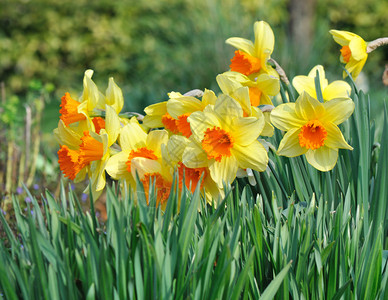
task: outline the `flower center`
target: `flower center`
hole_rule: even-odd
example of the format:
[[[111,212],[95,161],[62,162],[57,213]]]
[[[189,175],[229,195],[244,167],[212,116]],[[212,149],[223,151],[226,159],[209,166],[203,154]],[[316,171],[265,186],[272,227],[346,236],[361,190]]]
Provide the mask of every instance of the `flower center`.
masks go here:
[[[141,181],[143,184],[146,197],[147,201],[147,205],[149,205],[149,195],[150,181],[152,185],[154,182],[157,195],[156,206],[160,204],[164,204],[167,200],[169,196],[172,184],[171,183],[171,182],[165,180],[160,173],[146,173]]]
[[[158,158],[154,153],[154,151],[145,147],[143,147],[131,151],[129,154],[128,160],[126,162],[128,172],[131,172],[131,162],[133,158],[137,157],[141,157],[153,160],[157,160]]]
[[[82,166],[83,167],[84,167],[90,163],[90,162],[99,160],[102,158],[104,151],[103,144],[100,142],[91,137],[88,131],[84,131],[84,135],[81,139],[82,142],[79,149],[79,160]]]
[[[190,124],[187,120],[187,119],[190,115],[190,113],[187,113],[179,116],[177,122],[176,120],[177,127],[182,134],[184,136],[188,138],[192,135],[191,129],[190,128]]]
[[[258,106],[260,105],[261,95],[262,97],[262,92],[259,88],[255,87],[249,87],[249,94],[250,102],[252,106]]]
[[[340,51],[344,61],[347,63],[349,62],[351,55],[351,51],[349,46],[347,45],[343,46],[340,50]]]
[[[65,95],[61,98],[60,111],[59,111],[61,115],[60,118],[65,124],[67,126],[72,123],[77,122],[83,120],[87,119],[86,118],[83,114],[79,113],[78,112],[78,107],[81,103],[77,101],[73,99],[72,99],[69,93],[65,93]]]
[[[319,148],[322,147],[327,136],[327,132],[323,125],[320,121],[316,120],[312,120],[308,122],[302,127],[300,132],[298,136],[299,138],[299,143],[301,147],[305,147],[305,148],[314,150]]]
[[[99,117],[94,117],[92,120],[93,123],[95,128],[95,132],[98,134],[100,134],[100,130],[103,129],[105,129],[105,120],[103,118]]]
[[[203,184],[207,174],[206,168],[189,168],[185,166],[182,162],[179,162],[178,164],[179,184],[179,188],[182,189],[183,183],[183,176],[184,174],[185,181],[185,185],[189,190],[190,186],[190,182],[191,184],[191,192],[194,193],[194,192],[203,173],[204,173],[204,177],[201,183],[201,187],[200,188],[202,189]]]
[[[58,162],[61,170],[65,176],[72,180],[74,180],[77,174],[82,168],[79,162],[79,152],[75,150],[70,149],[65,145],[63,145],[58,152]]]
[[[260,71],[261,67],[260,59],[259,59],[244,52],[240,50],[236,50],[235,53],[234,57],[231,59],[231,63],[230,67],[231,71],[235,71],[243,74],[247,76],[251,74],[256,73]]]
[[[177,120],[171,117],[171,116],[168,112],[162,116],[162,122],[165,128],[166,129],[170,130],[173,134],[178,134],[179,132],[177,125]]]
[[[225,157],[230,157],[231,155],[230,149],[232,148],[234,143],[233,138],[229,133],[222,129],[218,127],[214,126],[213,128],[208,128],[205,132],[204,137],[202,141],[202,147],[207,154],[208,160],[213,158],[217,161],[221,161],[222,157],[227,156]]]

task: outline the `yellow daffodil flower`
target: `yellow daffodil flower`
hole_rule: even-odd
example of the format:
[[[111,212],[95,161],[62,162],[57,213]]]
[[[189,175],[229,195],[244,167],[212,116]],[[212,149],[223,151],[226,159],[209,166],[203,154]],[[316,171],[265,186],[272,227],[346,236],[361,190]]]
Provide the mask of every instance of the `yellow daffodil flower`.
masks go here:
[[[105,167],[110,155],[110,148],[117,139],[120,129],[120,121],[114,109],[108,105],[105,106],[106,116],[105,128],[100,129],[99,133],[92,131],[84,131],[82,135],[78,132],[72,130],[72,128],[66,126],[61,119],[58,126],[59,127],[53,131],[61,145],[58,155],[58,160],[61,170],[65,176],[72,180],[82,180],[88,171],[93,192],[100,192],[105,186]]]
[[[249,96],[250,102],[252,106],[267,105],[272,105],[271,97],[272,97],[278,94],[280,90],[280,84],[279,79],[277,76],[264,73],[259,75],[253,81],[249,77],[237,72],[225,72],[225,73],[218,75],[216,79],[219,86],[223,93],[229,95],[238,88],[246,85],[249,89]]]
[[[101,129],[105,128],[105,122],[104,118],[96,116],[95,115],[101,114],[101,111],[105,110],[105,105],[110,105],[118,115],[122,109],[124,101],[123,100],[123,95],[121,89],[116,84],[112,78],[110,78],[107,90],[105,96],[98,90],[98,88],[91,78],[93,74],[93,70],[86,70],[84,76],[83,83],[84,89],[79,101],[72,98],[69,93],[65,93],[61,100],[60,118],[66,126],[76,123],[76,126],[79,126],[85,130],[90,129],[98,133]]]
[[[235,179],[237,171],[239,167],[244,169],[249,168],[259,171],[265,171],[268,161],[268,156],[266,150],[257,139],[261,132],[264,126],[264,119],[253,117],[243,117],[243,110],[240,104],[228,95],[220,95],[214,105],[208,105],[204,111],[198,111],[191,114],[188,118],[193,135],[192,142],[186,148],[183,154],[183,162],[185,166],[192,168],[209,167],[210,175],[220,189],[223,189],[223,183],[231,183]]]
[[[167,143],[168,137],[168,132],[165,130],[153,130],[147,134],[141,127],[135,118],[132,118],[130,123],[126,125],[121,129],[119,139],[119,144],[121,148],[120,152],[111,156],[105,168],[108,174],[115,179],[122,179],[128,182],[133,188],[135,185],[135,177],[133,177],[132,162],[134,158],[141,157],[147,159],[142,162],[145,163],[152,163],[152,161],[158,161],[160,164],[161,158],[161,145]]]
[[[346,64],[345,67],[352,75],[355,80],[361,71],[366,61],[368,56],[367,51],[367,43],[359,36],[351,32],[345,31],[333,30],[329,30],[330,33],[338,44],[342,46],[341,50],[340,61]],[[343,72],[344,79],[347,76],[347,72]]]
[[[253,42],[244,38],[234,37],[227,39],[225,43],[229,44],[238,49],[235,53],[235,56],[232,58],[230,67],[231,71],[235,71],[248,76],[261,72],[266,72],[268,73],[271,67],[267,63],[268,60],[274,49],[274,34],[269,24],[263,21],[258,21],[254,23],[254,29],[255,41]]]
[[[294,103],[289,103],[281,104],[272,110],[271,115],[271,120],[274,126],[281,130],[287,131],[280,143],[277,154],[289,157],[294,157],[305,154],[307,161],[315,168],[321,171],[328,171],[334,168],[337,161],[339,148],[352,150],[353,149],[345,140],[338,126],[350,117],[354,110],[354,102],[349,98],[338,98],[322,103],[312,97],[304,91]]]
[[[186,148],[190,143],[189,139],[183,136],[177,135],[171,136],[166,145],[162,145],[162,151],[163,161],[170,166],[170,171],[178,171],[179,185],[179,189],[182,190],[183,184],[183,178],[186,188],[189,189],[193,194],[201,178],[202,178],[200,189],[209,204],[214,203],[216,206],[222,194],[223,195],[222,191],[217,186],[210,176],[208,167],[190,168],[184,165],[183,161],[183,154]]]
[[[318,70],[320,86],[324,102],[332,99],[339,98],[346,98],[350,96],[351,91],[351,87],[347,82],[340,80],[335,81],[329,84],[327,79],[325,77],[325,72],[323,66],[317,65],[309,72],[308,76],[302,76],[304,75],[294,77],[292,84],[300,95],[304,91],[314,98],[318,100],[315,85],[315,77]]]
[[[242,86],[239,81],[235,80],[235,75],[236,77],[245,76],[235,72],[228,72],[218,75],[216,78],[221,90],[225,94],[230,96],[234,99],[242,106],[243,112],[244,117],[255,117],[259,119],[264,117],[265,123],[264,127],[260,135],[267,136],[272,136],[274,133],[274,129],[270,122],[270,111],[262,112],[258,107],[253,105],[251,99],[252,98],[251,89],[246,86]]]

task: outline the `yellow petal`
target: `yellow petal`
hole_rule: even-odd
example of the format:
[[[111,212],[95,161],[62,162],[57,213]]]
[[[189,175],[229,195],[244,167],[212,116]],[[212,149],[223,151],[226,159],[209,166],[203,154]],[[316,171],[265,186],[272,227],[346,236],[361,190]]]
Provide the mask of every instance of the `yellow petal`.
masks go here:
[[[81,102],[86,101],[87,101],[88,111],[94,111],[92,110],[96,108],[99,109],[104,109],[105,107],[105,98],[102,94],[98,89],[96,85],[91,78],[93,74],[93,70],[86,70],[85,73],[84,77],[83,82],[84,87],[83,92],[81,99]]]
[[[323,97],[325,101],[328,101],[337,98],[345,98],[349,97],[351,92],[351,88],[349,84],[346,82],[341,80],[337,80],[329,84],[323,92]]]
[[[148,127],[149,128],[157,128],[164,127],[164,124],[163,124],[161,119],[162,115],[145,115],[143,121],[144,126]]]
[[[215,161],[209,165],[209,169],[211,177],[216,183],[219,188],[223,188],[223,183],[229,184],[232,183],[236,176],[238,168],[238,164],[236,159],[233,155],[229,157],[223,157],[220,162]]]
[[[333,169],[337,161],[338,157],[338,149],[334,149],[324,146],[315,150],[311,150],[307,151],[305,155],[308,162],[310,164],[315,168],[319,170],[324,172]]]
[[[105,127],[106,131],[108,134],[108,146],[110,146],[116,141],[120,131],[121,125],[117,114],[113,107],[106,105],[105,108],[106,115],[105,122]]]
[[[336,125],[340,124],[346,120],[350,117],[354,110],[355,106],[354,102],[349,98],[338,98],[325,102],[323,105],[325,109],[325,113],[323,117],[321,118],[321,122],[326,123],[332,123]]]
[[[198,143],[192,142],[190,142],[186,147],[182,155],[182,161],[184,165],[190,168],[198,168],[207,167],[208,165],[209,160],[206,153],[201,147]]]
[[[338,149],[339,148],[351,150],[353,150],[353,149],[345,140],[339,128],[335,125],[331,123],[327,123],[329,124],[325,124],[325,128],[327,131],[327,137],[325,141],[324,140],[324,145],[330,148]]]
[[[121,131],[119,139],[120,145],[123,150],[131,150],[143,147],[147,146],[146,145],[147,134],[144,132],[138,123],[129,123],[121,129]]]
[[[223,93],[229,95],[239,88],[242,87],[242,84],[236,80],[234,80],[231,76],[227,76],[229,75],[224,73],[223,74],[219,74],[216,78],[216,80],[222,92]],[[231,72],[226,72],[229,73],[233,73]]]
[[[287,131],[291,129],[296,127],[299,128],[303,126],[306,122],[306,120],[301,119],[297,116],[296,111],[296,107],[295,103],[284,103],[286,104],[281,104],[274,108],[271,112],[270,118],[273,125],[279,129],[285,131]]]
[[[280,90],[280,84],[279,79],[274,77],[267,74],[262,74],[258,76],[257,80],[257,84],[259,88],[263,93],[267,95],[274,96],[278,94]],[[265,103],[259,103],[262,104],[267,104]]]
[[[298,98],[295,103],[295,109],[297,116],[301,119],[306,120],[319,119],[324,112],[324,108],[322,103],[321,103],[316,99],[312,97],[308,94],[306,92],[302,92],[302,93]]]
[[[189,139],[185,138],[184,136],[174,135],[172,136],[171,136],[167,143],[167,149],[170,157],[173,162],[177,163],[181,161],[182,161],[183,154],[186,147],[190,142]]]
[[[205,89],[204,93],[202,97],[202,108],[206,107],[209,104],[214,105],[217,99],[217,97],[213,91],[211,90]]]
[[[242,38],[237,37],[233,37],[226,40],[226,43],[238,49],[242,50],[250,55],[254,56],[255,54],[255,50],[252,41]]]
[[[242,117],[243,115],[243,111],[241,105],[235,100],[229,96],[223,94],[218,97],[214,107],[214,111],[217,115],[219,119],[223,122],[227,124],[230,124],[233,119],[237,117]]]
[[[349,44],[349,47],[351,51],[351,56],[356,60],[362,60],[366,58],[367,56],[366,50],[367,46],[365,41],[360,37],[356,37],[352,39]]]
[[[167,111],[167,101],[163,101],[165,102],[161,102],[157,103],[147,106],[144,110],[147,115],[164,115]]]
[[[65,125],[61,119],[58,123],[58,127],[54,131],[54,135],[59,143],[59,144],[63,145],[67,145],[69,148],[74,150],[78,149],[78,148],[81,143],[81,135],[74,131],[69,127],[65,126]]]
[[[161,145],[163,144],[167,144],[168,140],[168,132],[165,130],[153,130],[148,134],[146,142],[148,148],[154,151],[155,155],[159,157],[161,156],[161,151],[160,153]]]
[[[263,57],[268,57],[272,54],[274,47],[274,43],[275,41],[273,32],[269,24],[263,21],[258,21],[260,22],[255,22],[254,27],[255,41],[254,45],[256,54],[255,56],[260,58]],[[266,60],[261,63],[266,64]]]
[[[315,98],[317,97],[316,94],[314,79],[310,77],[301,75],[293,78],[292,84],[298,93],[299,94],[300,94],[304,91],[308,93],[311,96]]]
[[[250,144],[257,139],[263,129],[264,125],[264,116],[261,116],[261,118],[251,117],[247,117],[235,118],[232,123],[230,130],[234,140],[234,145],[246,146]]]
[[[251,104],[249,96],[249,88],[247,87],[241,87],[239,88],[230,94],[233,98],[234,99],[240,104],[243,111],[248,113],[249,115],[251,112]]]
[[[131,172],[128,172],[127,167],[128,167],[126,163],[129,157],[129,151],[122,151],[110,157],[106,165],[105,169],[109,175],[113,178],[117,180],[120,179],[124,179],[128,180],[131,176]]]
[[[299,138],[298,136],[300,132],[300,128],[293,128],[286,133],[280,143],[278,150],[278,154],[281,155],[289,157],[295,157],[303,154],[306,153],[307,149],[303,147],[300,146],[299,142]]]
[[[112,77],[110,79],[109,77],[109,82],[108,87],[106,91],[106,103],[114,108],[117,114],[119,114],[123,107],[124,103],[124,101],[122,91],[117,85],[114,81]]]
[[[192,132],[193,136],[198,142],[202,141],[203,137],[204,137],[204,133],[207,128],[211,128],[215,126],[219,127],[221,126],[219,121],[215,114],[211,112],[202,111],[198,111],[193,113],[187,118],[187,120],[190,124],[190,128]]]
[[[136,178],[136,175],[138,175],[140,179],[143,178],[146,173],[161,173],[162,169],[160,163],[157,161],[149,159],[142,157],[136,157],[132,159],[131,164],[131,172],[133,177]]]
[[[271,113],[269,112],[263,112],[263,113],[265,120],[264,126],[262,131],[260,135],[263,136],[265,136],[272,137],[274,133],[274,128],[271,124],[270,117]]]
[[[202,106],[201,101],[197,99],[194,97],[189,97],[184,97],[170,99],[167,103],[167,110],[168,112],[173,118],[178,119],[179,116],[188,113],[193,113],[191,112],[202,110]]]
[[[351,32],[345,31],[334,30],[330,30],[330,35],[331,33],[333,37],[336,42],[342,46],[347,45],[348,45],[352,38],[356,37],[357,35]]]
[[[234,155],[238,162],[238,166],[244,169],[249,168],[260,172],[265,170],[268,164],[268,156],[267,152],[262,144],[258,141],[255,141],[249,145],[245,146],[235,145],[231,151],[233,155]]]

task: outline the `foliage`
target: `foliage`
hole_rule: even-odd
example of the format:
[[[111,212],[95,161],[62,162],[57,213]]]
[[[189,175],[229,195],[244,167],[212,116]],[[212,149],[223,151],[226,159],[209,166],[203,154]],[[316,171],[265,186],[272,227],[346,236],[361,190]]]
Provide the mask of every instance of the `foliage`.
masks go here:
[[[294,158],[280,157],[270,151],[270,156],[274,163],[266,173],[255,173],[257,186],[249,186],[245,179],[241,179],[231,187],[226,187],[226,199],[216,208],[202,203],[198,190],[192,195],[185,189],[181,196],[179,209],[177,191],[173,190],[164,213],[155,206],[156,196],[151,187],[151,203],[147,207],[144,189],[137,190],[138,205],[123,190],[113,187],[108,190],[107,205],[108,218],[105,224],[99,224],[96,218],[92,198],[90,212],[83,213],[78,201],[71,192],[67,195],[63,186],[59,202],[47,191],[41,208],[35,198],[25,215],[21,212],[18,201],[13,198],[18,231],[15,236],[0,215],[11,247],[0,244],[0,289],[7,299],[130,298],[225,298],[300,299],[306,298],[325,299],[353,298],[368,299],[385,299],[387,295],[388,266],[387,257],[388,240],[386,188],[388,169],[387,112],[383,124],[383,133],[378,145],[374,137],[375,125],[371,118],[369,99],[361,92],[355,91],[356,111],[343,128],[354,147],[354,151],[341,151],[338,164],[332,171],[322,173],[313,168],[301,157]],[[280,141],[280,133],[273,137],[274,144]]]

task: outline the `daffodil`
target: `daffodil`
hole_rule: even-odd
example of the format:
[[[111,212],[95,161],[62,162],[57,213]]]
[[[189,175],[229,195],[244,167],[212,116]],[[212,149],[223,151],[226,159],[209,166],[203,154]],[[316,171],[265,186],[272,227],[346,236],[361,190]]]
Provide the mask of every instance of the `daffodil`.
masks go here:
[[[341,80],[333,81],[330,85],[325,77],[325,72],[323,66],[317,65],[309,72],[308,76],[297,76],[292,80],[293,85],[299,94],[300,94],[304,91],[316,99],[318,99],[317,97],[315,85],[315,78],[318,70],[319,77],[320,87],[324,101],[328,101],[332,99],[339,98],[345,98],[350,96],[351,90],[351,86],[346,82]]]
[[[241,105],[235,100],[229,96],[225,95],[220,95],[214,105],[209,105],[202,111],[198,111],[191,114],[188,119],[193,136],[192,141],[186,148],[183,154],[183,162],[186,167],[193,168],[208,167],[212,178],[221,190],[223,187],[223,183],[229,184],[235,179],[237,171],[239,167],[243,169],[250,168],[259,171],[265,171],[268,161],[268,156],[266,150],[257,139],[261,132],[264,126],[264,118],[244,117]]]
[[[169,93],[169,100],[151,105],[145,108],[146,115],[144,118],[143,123],[146,127],[153,128],[158,128],[163,127],[173,134],[181,134],[187,137],[191,136],[190,126],[186,118],[194,111],[202,110],[209,104],[214,104],[216,99],[214,92],[206,89],[202,96],[202,101],[195,97],[181,94],[176,92]]]
[[[351,32],[345,31],[334,30],[330,30],[330,33],[338,44],[342,46],[341,50],[340,61],[346,64],[345,67],[352,75],[355,80],[361,71],[366,61],[368,56],[367,47],[367,43],[359,36]],[[344,79],[347,75],[347,73],[343,72]]]
[[[133,187],[135,184],[135,177],[133,175],[134,172],[132,163],[133,159],[140,157],[145,159],[143,163],[154,163],[151,161],[156,161],[161,162],[161,145],[167,143],[168,137],[168,132],[165,130],[153,130],[147,134],[141,127],[135,118],[132,118],[130,123],[126,125],[121,129],[118,141],[121,148],[121,151],[111,156],[105,168],[107,172],[112,178],[120,180],[125,180]]]
[[[245,117],[249,117],[253,116],[259,119],[264,117],[265,123],[264,127],[260,135],[267,136],[272,136],[274,132],[274,129],[270,122],[269,116],[271,111],[261,111],[257,106],[253,105],[251,100],[253,96],[251,92],[252,88],[247,86],[243,86],[238,80],[235,80],[235,76],[238,77],[245,76],[240,74],[236,72],[228,72],[218,75],[216,78],[222,92],[225,94],[230,96],[238,102],[241,106],[243,110],[243,114]],[[268,84],[264,89],[268,87],[268,86],[272,84]],[[271,103],[271,100],[268,101]]]
[[[226,72],[217,76],[217,82],[222,92],[229,95],[239,87],[247,86],[249,89],[249,96],[250,102],[252,106],[267,105],[272,105],[271,98],[279,93],[280,89],[280,84],[279,79],[276,75],[272,75],[264,73],[259,75],[253,80],[249,78],[249,77],[237,72]]]
[[[226,40],[226,43],[231,45],[238,49],[235,53],[234,57],[232,58],[230,67],[231,71],[235,71],[248,76],[261,72],[266,72],[268,73],[271,68],[267,63],[268,60],[274,49],[274,34],[269,24],[263,21],[258,21],[254,23],[254,32],[255,38],[254,42],[250,41],[250,40],[238,37],[233,37]]]
[[[162,145],[162,154],[164,162],[171,167],[169,171],[178,172],[179,184],[180,191],[183,187],[183,183],[191,192],[194,192],[201,179],[202,179],[200,186],[201,193],[205,196],[206,200],[209,204],[215,203],[216,206],[221,195],[223,195],[222,190],[220,190],[212,179],[208,167],[190,168],[183,163],[183,154],[186,148],[190,143],[189,139],[183,136],[177,135],[172,135],[169,139],[166,145]]]
[[[82,180],[87,172],[89,176],[93,192],[100,192],[105,186],[105,167],[110,155],[110,148],[115,142],[118,136],[120,128],[120,122],[114,109],[108,105],[105,106],[106,116],[105,128],[99,130],[99,133],[92,131],[85,131],[81,134],[71,128],[66,126],[61,119],[58,126],[59,127],[53,131],[61,145],[58,155],[58,160],[61,170],[65,176],[72,180]]]
[[[87,70],[84,75],[83,84],[84,87],[82,95],[78,100],[73,99],[69,93],[65,93],[61,100],[60,118],[66,126],[68,126],[75,123],[84,130],[90,129],[98,133],[101,129],[105,128],[105,119],[101,117],[106,105],[108,105],[114,109],[117,115],[119,114],[123,106],[123,97],[121,89],[116,84],[112,78],[109,79],[109,83],[105,95],[101,93],[96,85],[92,80],[93,70]]]
[[[338,158],[338,149],[353,149],[345,140],[338,126],[350,117],[354,110],[354,102],[349,98],[338,98],[322,103],[304,91],[294,103],[289,103],[281,104],[272,110],[271,115],[271,121],[275,127],[286,132],[280,143],[277,154],[289,157],[294,157],[305,154],[307,161],[315,168],[321,171],[328,171],[334,168]]]

